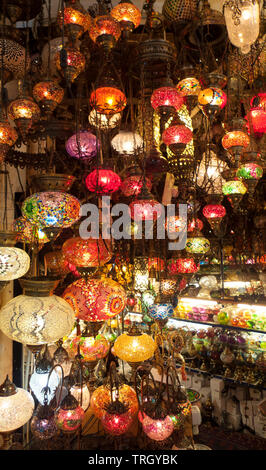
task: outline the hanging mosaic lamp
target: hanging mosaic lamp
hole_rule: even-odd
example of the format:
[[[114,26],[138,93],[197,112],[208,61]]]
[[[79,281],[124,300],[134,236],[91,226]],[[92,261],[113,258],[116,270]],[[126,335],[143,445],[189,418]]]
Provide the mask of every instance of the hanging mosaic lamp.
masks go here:
[[[86,178],[86,186],[88,190],[95,193],[99,195],[107,194],[111,194],[119,189],[121,185],[121,179],[119,175],[110,169],[100,168],[95,168]]]
[[[55,250],[45,253],[44,257],[44,261],[45,275],[47,272],[47,274],[52,276],[62,278],[60,277],[65,277],[70,271],[69,263],[66,260],[64,255],[63,254],[61,249],[53,249]]]
[[[79,279],[66,288],[62,296],[62,298],[70,304],[74,311],[77,318],[91,322],[105,321],[117,315],[125,308],[126,302],[126,293],[123,287],[110,278],[103,277],[99,279],[95,278],[91,278],[87,282],[83,279]]]
[[[97,17],[93,19],[89,32],[89,35],[93,42],[94,42],[105,49],[109,51],[113,48],[120,37],[121,33],[121,28],[120,23],[116,19],[109,15],[103,15]]]
[[[24,243],[29,244],[38,244],[41,248],[45,243],[49,243],[50,241],[45,232],[40,229],[37,225],[33,225],[25,218],[22,216],[14,220],[12,225],[12,229],[17,233],[17,240]]]
[[[193,232],[194,230],[199,231],[201,231],[203,229],[203,225],[204,225],[202,221],[201,220],[197,218],[193,218],[190,222],[189,220],[187,231],[188,229],[188,232]]]
[[[227,197],[232,206],[235,210],[237,209],[244,195],[247,192],[247,188],[243,182],[239,180],[229,180],[224,183],[222,190],[223,194]]]
[[[49,356],[47,347],[42,357],[37,357],[34,371],[31,375],[29,382],[29,386],[34,395],[38,401],[42,405],[49,404],[55,395],[57,389],[60,383],[61,379],[60,375],[54,367],[51,359]]]
[[[132,327],[127,333],[124,333],[117,338],[114,344],[113,352],[118,358],[127,362],[130,364],[133,363],[139,363],[149,359],[153,356],[156,348],[156,345],[152,337],[145,333],[141,333],[136,327]]]
[[[68,433],[67,434],[76,432],[81,425],[85,413],[82,407],[78,403],[75,397],[69,391],[67,396],[63,400],[60,405],[60,407],[56,410],[55,417],[55,421],[58,429],[64,433]]]
[[[66,47],[57,53],[55,58],[57,69],[63,74],[67,81],[71,83],[85,70],[86,60],[85,56],[78,49],[71,47]],[[65,59],[63,62],[62,59],[63,51],[64,51]]]
[[[224,108],[227,102],[227,97],[223,90],[219,88],[215,87],[211,87],[203,89],[199,92],[198,97],[198,104],[203,113],[210,119],[212,120],[216,114]]]
[[[157,220],[162,213],[162,206],[153,196],[144,184],[139,194],[129,205],[129,209],[131,218],[136,222],[148,220]]]
[[[208,239],[202,236],[198,235],[193,237],[188,237],[187,240],[185,248],[186,252],[195,255],[202,255],[207,253],[210,249],[210,243]]]
[[[266,93],[258,93],[258,94],[254,96],[251,100],[250,104],[250,108],[249,115],[251,123],[254,133],[257,137],[261,137],[266,131]]]
[[[14,246],[17,241],[17,232],[2,231],[0,234],[0,281],[9,281],[20,278],[25,275],[28,271],[30,267],[30,258],[28,254],[23,250]]]
[[[128,410],[128,405],[116,399],[116,400],[112,402],[106,407],[106,411],[101,420],[102,425],[105,432],[113,436],[120,436],[127,432],[133,421],[133,415],[132,417]]]
[[[84,161],[89,161],[93,159],[97,154],[97,152],[100,148],[100,143],[97,139],[95,135],[90,132],[86,130],[82,130],[77,133],[71,136],[66,142],[65,146],[67,153],[72,157]]]
[[[110,13],[112,17],[116,19],[120,24],[122,30],[127,32],[131,32],[135,29],[140,25],[141,17],[141,12],[130,0],[126,1],[121,0],[115,7],[113,7]]]
[[[172,316],[174,311],[172,304],[168,303],[154,303],[153,305],[149,307],[148,314],[149,316],[155,320],[166,320]]]
[[[152,440],[159,441],[163,441],[170,437],[174,430],[174,425],[169,415],[164,418],[158,419],[154,419],[145,414],[144,413],[144,418],[142,422],[142,428],[145,434]]]
[[[101,419],[104,415],[106,411],[106,407],[111,403],[111,393],[114,399],[116,391],[114,389],[111,391],[111,386],[107,383],[99,387],[92,393],[90,406],[93,413],[97,418]],[[138,400],[134,389],[128,385],[123,383],[118,383],[118,396],[119,400],[128,404],[128,411],[133,417],[138,411]]]
[[[201,90],[200,82],[195,78],[193,77],[187,77],[179,81],[176,87],[180,95],[185,97],[192,96],[197,96]]]
[[[55,109],[62,101],[64,96],[64,89],[58,85],[56,81],[52,80],[46,80],[36,84],[33,88],[33,96],[35,100],[39,105],[44,112],[50,115]]]
[[[263,177],[263,167],[258,164],[254,162],[248,162],[246,163],[240,164],[240,165],[236,172],[236,177],[241,180],[244,180],[246,186],[247,186],[249,194],[253,194],[255,190],[259,180]]]
[[[199,265],[196,263],[194,258],[187,258],[183,257],[177,258],[174,257],[168,261],[168,270],[170,274],[193,274],[198,272],[199,270]]]
[[[16,126],[21,134],[23,141],[25,141],[27,133],[31,128],[33,124],[39,121],[41,113],[38,105],[34,101],[31,97],[27,96],[19,96],[19,98],[11,102],[8,107],[7,112],[10,119],[14,121]]]
[[[18,388],[11,382],[7,376],[5,380],[0,387],[0,433],[9,433],[21,427],[29,421],[32,416],[34,409],[34,401],[30,393],[22,388]]]
[[[169,127],[163,131],[162,138],[163,143],[176,155],[179,155],[185,148],[188,143],[192,140],[193,136],[193,132],[189,128],[184,125],[180,124],[174,125],[171,123]]]
[[[212,230],[216,230],[219,228],[223,218],[224,218],[226,214],[226,210],[224,206],[220,204],[209,204],[203,207],[203,213],[204,217],[206,217],[212,229]]]
[[[97,113],[102,114],[109,116],[122,112],[125,107],[127,103],[126,97],[124,93],[117,87],[112,85],[112,81],[110,79],[110,86],[99,86],[91,93],[90,98],[90,102],[91,106],[95,109]]]
[[[160,116],[167,116],[168,118],[179,110],[184,103],[184,97],[178,93],[177,89],[173,86],[165,86],[154,90],[151,96],[151,105],[155,111],[159,113]]]
[[[111,259],[112,255],[112,251],[109,240],[104,240],[101,236],[98,238],[94,238],[84,239],[80,237],[74,237],[69,239],[65,241],[62,247],[62,252],[65,259],[68,263],[76,267],[78,271],[82,274],[82,267],[86,272],[86,268],[96,268],[105,264]]]
[[[46,174],[42,175],[39,175],[36,181],[39,187],[42,191],[34,194],[25,199],[22,205],[22,214],[31,224],[39,227],[44,231],[49,228],[58,229],[69,227],[75,223],[80,217],[80,203],[77,198],[65,192],[70,188],[75,178],[69,175],[53,174]],[[51,188],[52,189],[47,191],[46,188]]]
[[[18,296],[11,300],[1,309],[0,320],[0,328],[4,334],[13,340],[28,345],[38,345],[49,344],[57,341],[71,332],[74,324],[75,316],[73,311],[69,304],[61,298],[51,293],[58,282],[35,278],[29,279],[22,278],[20,282],[24,290],[24,294]]]
[[[70,392],[72,396],[74,396],[80,405],[83,409],[85,411],[87,410],[90,403],[90,392],[86,383],[82,384],[82,385],[78,383],[76,384],[75,384],[70,388]]]
[[[247,133],[246,134],[243,130],[245,123],[244,119],[234,119],[230,124],[230,130],[223,136],[222,140],[222,144],[223,148],[229,152],[234,158],[237,163],[243,150],[247,148],[250,143],[250,139]]]
[[[78,352],[81,356],[81,360],[85,362],[93,362],[98,361],[106,357],[108,353],[110,348],[110,344],[106,338],[101,334],[97,334],[95,337],[90,335],[83,334],[76,337],[72,340],[70,344],[70,348],[76,355]]]
[[[139,175],[135,174],[137,175],[132,175],[127,177],[122,183],[120,189],[124,196],[128,197],[133,196],[138,196],[143,186],[143,175]],[[152,185],[151,181],[147,178],[145,178],[145,183],[149,191],[150,190],[151,190]]]
[[[166,21],[170,25],[176,25],[181,24],[183,25],[192,21],[195,16],[197,12],[197,4],[196,0],[193,0],[189,2],[182,0],[165,0],[162,9],[162,13]]]
[[[8,121],[4,116],[2,112],[0,112],[0,165],[4,160],[6,155],[10,148],[14,145],[18,138],[18,135],[15,129],[10,125]]]
[[[62,28],[64,20],[64,26],[66,34],[69,38],[74,41],[78,39],[83,33],[89,29],[92,21],[90,16],[78,1],[76,0],[75,1],[71,1],[70,5],[66,6],[63,12],[60,10],[58,14],[58,25]]]
[[[23,250],[19,248],[15,247],[5,246],[0,246],[0,281],[10,281],[19,278],[25,275],[28,271],[30,267],[30,258],[28,254]]]
[[[39,404],[36,409],[33,416],[30,424],[30,428],[32,433],[34,437],[42,441],[47,439],[48,440],[58,434],[58,429],[55,422],[54,414],[54,410],[48,405],[41,405]]]

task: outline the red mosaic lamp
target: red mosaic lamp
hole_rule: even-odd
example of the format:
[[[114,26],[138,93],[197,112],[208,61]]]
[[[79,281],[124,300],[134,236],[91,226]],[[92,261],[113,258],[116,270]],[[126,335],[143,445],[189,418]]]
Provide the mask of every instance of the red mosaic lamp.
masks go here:
[[[255,136],[260,137],[266,132],[266,93],[258,93],[258,94],[254,96],[251,100],[250,105],[250,110],[249,115],[251,123]]]
[[[153,91],[151,98],[151,105],[155,111],[156,111],[162,116],[166,116],[168,117],[178,111],[184,103],[184,98],[178,93],[177,89],[173,86],[163,86]]]
[[[154,220],[154,221],[158,219],[162,213],[162,206],[154,197],[147,188],[145,184],[144,184],[138,196],[130,203],[129,208],[131,218],[136,222],[141,221],[150,220]]]
[[[121,184],[121,179],[119,175],[110,169],[96,168],[86,177],[86,186],[88,190],[95,193],[99,195],[110,194],[116,191],[120,188]]]
[[[87,280],[81,278],[76,281],[66,288],[62,296],[73,308],[76,318],[90,322],[100,322],[108,320],[116,316],[125,308],[127,296],[123,287],[118,283],[110,278],[105,277],[99,278],[94,277]]]
[[[188,143],[192,140],[193,136],[193,132],[189,128],[182,124],[171,123],[169,127],[163,131],[162,136],[162,140],[165,145],[169,147],[169,148],[175,155],[179,155],[185,148]]]
[[[217,231],[219,228],[223,218],[224,218],[226,214],[226,210],[224,206],[220,204],[209,204],[203,207],[203,214],[207,219],[212,229],[212,230]]]
[[[131,175],[126,178],[122,183],[120,188],[125,197],[135,196],[139,195],[140,192],[143,186],[143,175],[135,174],[136,175]],[[151,181],[147,178],[145,178],[145,183],[148,189],[150,190],[152,186],[152,185]]]
[[[81,275],[85,275],[90,272],[96,271],[90,268],[96,268],[102,266],[110,260],[112,256],[112,252],[109,240],[103,240],[102,237],[94,238],[84,239],[80,237],[74,237],[65,241],[62,247],[62,252],[64,257],[68,264],[75,266]]]

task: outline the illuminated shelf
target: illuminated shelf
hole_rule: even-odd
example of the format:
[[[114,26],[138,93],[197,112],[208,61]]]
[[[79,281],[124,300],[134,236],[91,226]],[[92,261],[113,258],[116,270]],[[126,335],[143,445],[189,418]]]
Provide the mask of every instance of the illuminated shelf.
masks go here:
[[[255,306],[261,307],[265,307],[265,311],[266,309],[266,300],[260,303],[261,302],[254,302],[254,300],[250,301],[246,299],[241,300],[229,299],[219,299],[221,298],[215,299],[216,298],[209,299],[205,299],[197,297],[184,297],[179,297],[179,301],[182,300],[188,301],[191,300],[199,301],[200,303],[211,302],[216,303],[222,305],[232,304],[233,305],[247,305],[257,307]]]
[[[214,327],[220,327],[226,329],[230,329],[238,331],[242,331],[249,332],[253,333],[266,334],[266,331],[253,329],[244,328],[230,325],[226,325],[218,323],[210,322],[203,322],[195,320],[191,320],[182,318],[175,317],[171,317],[172,320],[180,321],[188,323],[192,323],[202,325],[206,325]]]

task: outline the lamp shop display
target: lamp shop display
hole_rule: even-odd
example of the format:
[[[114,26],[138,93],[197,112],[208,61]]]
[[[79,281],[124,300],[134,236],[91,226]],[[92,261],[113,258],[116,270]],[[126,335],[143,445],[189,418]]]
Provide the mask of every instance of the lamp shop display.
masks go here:
[[[155,1],[53,0],[36,1],[2,0],[0,7],[0,406],[0,450],[128,450],[161,451],[198,450],[204,444],[211,451],[217,434],[223,433],[218,445],[221,450],[231,449],[230,432],[240,432],[246,449],[265,449],[266,279],[266,193],[265,178],[266,156],[266,87],[265,4],[260,0],[201,1],[173,0]]]

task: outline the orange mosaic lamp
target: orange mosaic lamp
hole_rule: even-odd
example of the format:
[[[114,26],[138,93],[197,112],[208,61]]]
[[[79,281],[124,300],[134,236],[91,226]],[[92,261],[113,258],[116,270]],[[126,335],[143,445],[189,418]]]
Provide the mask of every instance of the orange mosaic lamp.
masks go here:
[[[84,32],[88,30],[90,26],[92,21],[90,16],[78,1],[74,1],[69,5],[65,7],[63,13],[60,9],[58,16],[58,25],[62,28],[64,21],[64,26],[66,33],[66,35],[70,37],[74,41],[80,37]]]
[[[111,10],[111,16],[119,22],[121,27],[123,31],[127,31],[131,32],[140,25],[141,17],[141,11],[130,1],[124,2],[122,1]]]
[[[93,108],[100,114],[104,114],[108,116],[122,112],[125,107],[127,103],[126,97],[124,93],[118,88],[114,86],[99,86],[96,90],[91,93],[90,99],[90,103]]]
[[[110,15],[103,15],[97,17],[93,20],[89,31],[89,35],[93,42],[94,42],[105,49],[109,50],[113,48],[120,37],[121,33],[121,27],[119,22],[115,18]]]
[[[52,113],[57,106],[63,100],[64,94],[64,89],[57,84],[55,80],[46,80],[37,83],[33,89],[33,96],[35,100],[40,106],[44,111],[46,113]]]
[[[3,162],[8,151],[15,143],[18,138],[18,135],[16,131],[9,123],[2,113],[0,113],[0,163]]]

